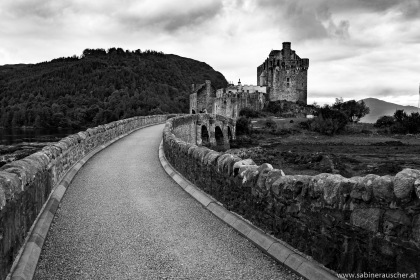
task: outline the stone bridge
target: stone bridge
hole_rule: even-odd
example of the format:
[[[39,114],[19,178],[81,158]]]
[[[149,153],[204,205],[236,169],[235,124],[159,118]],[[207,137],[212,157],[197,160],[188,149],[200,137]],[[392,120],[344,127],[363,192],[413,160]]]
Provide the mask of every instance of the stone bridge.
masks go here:
[[[195,114],[191,115],[188,115],[175,119],[174,132],[179,138],[191,143],[197,144],[199,146],[206,146],[214,149],[218,149],[222,148],[227,149],[230,147],[230,141],[236,139],[236,123],[235,119],[225,117],[220,115],[206,114]]]
[[[170,119],[166,116],[137,117],[111,123],[71,135],[33,155],[0,168],[0,279],[90,279],[158,279],[162,278],[211,279],[297,279],[297,273],[308,279],[336,279],[333,271],[342,272],[407,273],[405,278],[417,279],[420,269],[420,170],[406,169],[394,176],[368,175],[364,177],[345,178],[336,174],[321,174],[314,176],[288,175],[266,163],[259,166],[250,159],[244,159],[204,147],[226,146],[235,136],[235,125],[233,120],[218,116],[201,114],[179,116]],[[275,263],[267,254],[282,264]]]
[[[72,135],[24,159],[0,167],[0,279],[20,280],[27,279],[169,279],[299,279],[292,271],[276,263],[225,223],[199,204],[170,177],[162,166],[158,152],[167,115],[132,118],[115,122]],[[211,136],[217,138],[214,132],[218,126],[226,136],[230,128],[234,132],[234,125],[228,120],[201,115],[191,119],[193,131],[197,131],[197,124],[208,127]],[[176,119],[187,120],[189,116]]]

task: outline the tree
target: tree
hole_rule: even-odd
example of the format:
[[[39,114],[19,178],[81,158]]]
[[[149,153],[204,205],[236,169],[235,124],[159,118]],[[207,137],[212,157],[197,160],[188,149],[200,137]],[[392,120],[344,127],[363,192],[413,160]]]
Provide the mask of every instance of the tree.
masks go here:
[[[395,124],[396,121],[394,117],[392,116],[383,116],[379,118],[374,125],[376,127],[381,128],[386,127],[390,127]]]
[[[359,122],[361,118],[368,114],[369,114],[370,110],[362,100],[358,102],[354,100],[352,100],[344,102],[342,98],[336,98],[336,102],[332,105],[332,109],[335,109],[340,111],[347,115],[348,121],[349,122],[355,123]]]
[[[348,122],[348,116],[342,112],[336,109],[334,109],[327,105],[323,106],[325,107],[320,108],[318,112],[318,116],[314,120],[310,122],[310,129],[321,133],[327,135],[333,135],[343,130]]]

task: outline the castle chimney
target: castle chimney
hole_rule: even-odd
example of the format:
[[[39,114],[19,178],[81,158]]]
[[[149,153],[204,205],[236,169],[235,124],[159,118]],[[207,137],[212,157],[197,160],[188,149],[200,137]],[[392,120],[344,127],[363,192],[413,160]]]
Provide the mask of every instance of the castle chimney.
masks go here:
[[[291,53],[291,43],[289,42],[283,42],[283,51],[282,49],[283,54],[283,58],[286,59],[290,59]]]
[[[195,84],[192,84],[192,88],[191,86],[192,90],[193,93],[195,90]]]
[[[291,47],[291,43],[289,42],[285,42],[281,43],[283,44],[283,50],[289,49],[290,51]]]

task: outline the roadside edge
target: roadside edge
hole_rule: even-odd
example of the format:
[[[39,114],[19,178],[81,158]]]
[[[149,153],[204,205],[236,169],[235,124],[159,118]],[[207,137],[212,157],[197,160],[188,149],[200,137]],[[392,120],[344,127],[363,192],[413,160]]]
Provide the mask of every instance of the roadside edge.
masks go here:
[[[280,263],[306,279],[313,280],[335,280],[339,279],[334,274],[334,272],[328,270],[315,261],[311,261],[299,254],[291,247],[285,243],[267,234],[235,213],[228,210],[219,202],[201,190],[188,180],[171,165],[166,158],[163,149],[163,140],[159,147],[159,159],[161,164],[165,171],[175,182],[208,210],[221,220],[233,228],[239,233],[254,244],[266,254],[270,256]]]
[[[60,181],[54,188],[28,233],[25,241],[21,248],[19,253],[16,257],[12,267],[6,280],[29,280],[33,279],[39,258],[41,254],[43,245],[47,237],[48,232],[60,203],[63,198],[68,187],[73,179],[84,164],[92,157],[99,152],[103,150],[117,141],[141,129],[148,127],[166,123],[165,122],[153,124],[149,124],[135,129],[129,132],[123,134],[111,140],[105,144],[99,146],[87,154],[73,165],[66,173]]]

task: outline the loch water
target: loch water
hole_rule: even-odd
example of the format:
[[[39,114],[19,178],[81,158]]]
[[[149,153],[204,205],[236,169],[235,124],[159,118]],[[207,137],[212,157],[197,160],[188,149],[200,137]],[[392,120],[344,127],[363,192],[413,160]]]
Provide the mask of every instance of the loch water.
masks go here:
[[[81,131],[79,128],[78,130],[72,129],[37,129],[30,128],[0,129],[0,145],[13,145],[23,143],[29,143],[38,142],[36,143],[45,142],[56,142],[69,135]]]

